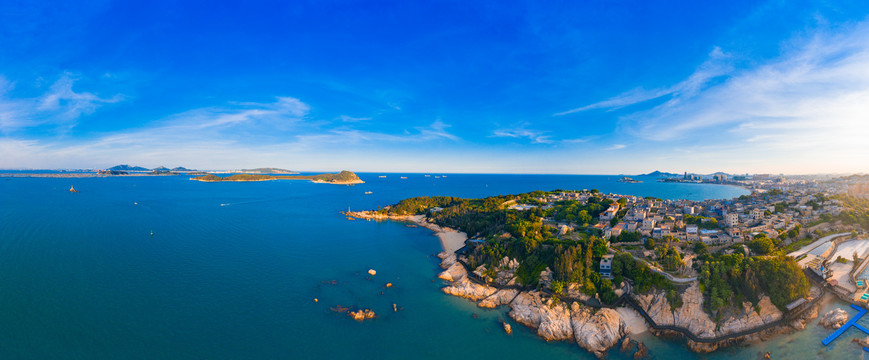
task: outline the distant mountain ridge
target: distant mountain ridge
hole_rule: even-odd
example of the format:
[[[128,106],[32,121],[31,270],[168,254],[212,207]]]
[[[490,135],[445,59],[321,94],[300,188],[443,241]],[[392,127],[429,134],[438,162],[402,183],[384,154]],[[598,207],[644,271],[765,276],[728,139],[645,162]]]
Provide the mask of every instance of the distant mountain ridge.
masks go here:
[[[681,174],[678,174],[666,172],[657,171],[656,169],[656,171],[646,174],[642,174],[637,176],[646,176],[665,177],[674,177],[681,176]]]
[[[640,176],[645,176],[666,177],[681,177],[685,175],[685,173],[681,174],[665,172],[655,171],[647,174],[637,175]],[[702,176],[706,177],[710,176],[719,175],[723,175],[732,176],[732,175],[721,171],[710,174],[687,173],[687,175]]]
[[[127,164],[124,164],[115,166],[111,167],[106,170],[119,171],[148,171],[151,169],[143,168],[145,167],[126,165]]]

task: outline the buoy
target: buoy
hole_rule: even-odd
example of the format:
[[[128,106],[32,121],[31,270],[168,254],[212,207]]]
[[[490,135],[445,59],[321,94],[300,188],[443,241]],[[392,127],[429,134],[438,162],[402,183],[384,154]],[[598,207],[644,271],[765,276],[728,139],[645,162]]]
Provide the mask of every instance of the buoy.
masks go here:
[[[397,312],[397,306],[398,305],[394,304],[393,305],[394,312]]]
[[[373,269],[369,269],[368,272],[368,274],[373,276],[376,275],[376,271]]]
[[[318,300],[317,298],[314,298],[314,301],[315,303],[319,301]]]
[[[387,288],[392,287],[392,283],[387,283],[386,286]]]

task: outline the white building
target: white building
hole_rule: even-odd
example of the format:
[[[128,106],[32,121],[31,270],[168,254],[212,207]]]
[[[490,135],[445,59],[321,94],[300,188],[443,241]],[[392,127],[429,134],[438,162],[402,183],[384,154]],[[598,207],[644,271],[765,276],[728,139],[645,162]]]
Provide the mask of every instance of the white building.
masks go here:
[[[725,226],[730,227],[734,227],[738,225],[739,223],[739,217],[738,213],[732,212],[733,213],[728,213],[724,215],[724,220]]]

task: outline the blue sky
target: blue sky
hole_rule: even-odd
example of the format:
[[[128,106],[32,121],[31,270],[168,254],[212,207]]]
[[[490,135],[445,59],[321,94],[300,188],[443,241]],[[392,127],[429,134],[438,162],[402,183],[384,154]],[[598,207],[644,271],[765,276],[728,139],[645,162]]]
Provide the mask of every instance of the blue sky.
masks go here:
[[[869,172],[869,3],[862,1],[677,2],[619,1],[593,2],[539,2],[399,1],[395,2],[317,1],[223,3],[219,2],[5,2],[0,2],[0,168],[92,168],[125,163],[154,167],[161,165],[213,169],[270,166],[313,171],[337,170],[431,172],[631,174],[655,170],[784,173]]]

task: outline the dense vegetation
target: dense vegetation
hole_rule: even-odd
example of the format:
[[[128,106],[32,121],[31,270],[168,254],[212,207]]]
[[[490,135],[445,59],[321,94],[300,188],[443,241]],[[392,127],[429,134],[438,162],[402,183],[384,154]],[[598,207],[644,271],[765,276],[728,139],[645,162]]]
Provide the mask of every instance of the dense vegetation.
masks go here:
[[[742,254],[735,253],[726,255],[717,255],[703,262],[699,277],[701,289],[708,298],[707,306],[709,311],[714,314],[720,310],[732,304],[738,304],[744,301],[749,301],[756,304],[762,294],[767,294],[771,300],[778,308],[783,309],[789,303],[797,299],[808,295],[810,284],[794,259],[786,256],[778,256],[745,258]]]
[[[864,229],[869,230],[869,198],[863,198],[846,195],[837,195],[833,197],[843,202],[843,206],[848,209],[835,216],[826,216],[826,219],[830,221],[837,221],[841,220],[844,224],[849,225],[855,224],[860,226]]]
[[[441,225],[458,229],[485,241],[468,255],[469,264],[473,267],[484,265],[490,270],[496,268],[500,260],[505,256],[519,260],[520,265],[516,273],[518,283],[528,285],[537,285],[541,271],[549,267],[553,274],[552,292],[561,293],[573,284],[589,296],[597,294],[603,302],[611,302],[616,300],[611,280],[600,278],[598,268],[601,257],[607,253],[606,242],[597,236],[599,231],[587,226],[614,202],[594,191],[586,204],[575,201],[560,201],[545,209],[540,199],[548,194],[562,192],[558,190],[549,193],[540,191],[516,195],[494,196],[481,199],[464,199],[452,197],[421,197],[406,199],[377,211],[382,214],[400,215],[425,214],[429,220]],[[544,223],[544,217],[578,224],[577,230],[569,235],[560,237],[554,224]],[[522,211],[509,209],[515,203],[538,206]],[[642,263],[637,267],[646,267]]]
[[[701,229],[718,229],[719,227],[718,221],[715,218],[686,214],[682,217],[685,224],[692,224],[697,225]]]

